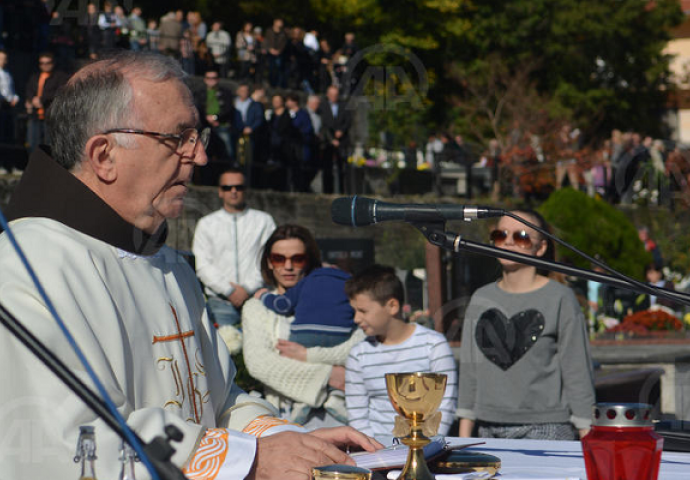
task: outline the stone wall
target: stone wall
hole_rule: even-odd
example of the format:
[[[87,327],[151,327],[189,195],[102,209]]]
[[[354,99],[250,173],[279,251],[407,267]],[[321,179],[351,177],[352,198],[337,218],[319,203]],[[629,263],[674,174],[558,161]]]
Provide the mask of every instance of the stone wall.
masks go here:
[[[353,228],[337,225],[332,222],[330,213],[331,203],[338,195],[324,195],[262,191],[253,191],[248,193],[248,203],[251,207],[266,211],[272,215],[278,225],[286,223],[296,223],[308,228],[314,233],[317,239],[370,239],[374,241],[376,261],[408,269],[424,267],[424,238],[420,232],[405,223],[391,222],[371,227]],[[190,250],[196,223],[199,218],[221,207],[221,203],[215,187],[192,186],[185,202],[185,209],[181,218],[170,221],[169,245],[180,250]],[[485,238],[488,223],[484,222],[467,223],[453,222],[448,225],[449,229],[475,239]],[[0,207],[4,208],[9,200],[11,192],[18,181],[18,177],[8,176],[0,176]],[[403,203],[442,203],[459,202],[459,199],[427,197],[396,197],[392,202]]]

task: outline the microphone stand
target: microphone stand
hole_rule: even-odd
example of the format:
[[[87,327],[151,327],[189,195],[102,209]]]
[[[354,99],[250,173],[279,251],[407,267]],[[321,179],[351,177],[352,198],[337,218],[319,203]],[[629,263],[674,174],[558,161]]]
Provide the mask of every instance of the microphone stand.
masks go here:
[[[422,233],[430,243],[453,253],[458,253],[462,250],[496,258],[502,258],[548,270],[584,278],[601,283],[605,283],[637,292],[664,298],[690,306],[690,296],[683,293],[665,289],[641,283],[635,284],[625,279],[611,275],[592,271],[547,260],[537,257],[527,255],[468,240],[463,239],[461,235],[445,231],[445,221],[428,221],[428,219],[407,221]]]
[[[99,397],[86,385],[52,352],[0,303],[0,322],[50,370],[70,389],[123,440],[128,441],[121,426]],[[133,432],[160,478],[160,480],[183,480],[187,478],[178,467],[169,461],[176,450],[171,446],[170,441],[181,442],[183,434],[178,428],[168,424],[165,428],[166,439],[157,435],[149,444],[144,442]]]

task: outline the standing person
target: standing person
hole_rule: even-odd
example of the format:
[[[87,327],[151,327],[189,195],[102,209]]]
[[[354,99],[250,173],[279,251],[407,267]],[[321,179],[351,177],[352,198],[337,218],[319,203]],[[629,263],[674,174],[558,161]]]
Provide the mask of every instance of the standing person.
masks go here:
[[[442,416],[438,434],[447,435],[454,418],[454,411],[457,400],[457,368],[451,349],[444,335],[417,324],[409,323],[403,318],[404,288],[393,268],[379,265],[374,265],[346,282],[345,291],[355,312],[354,321],[368,338],[353,347],[349,355],[346,366],[345,393],[349,424],[371,435],[390,435],[394,428],[396,414],[387,395],[385,373],[420,372],[440,373],[447,375],[446,389],[439,410]]]
[[[195,75],[196,61],[192,38],[192,34],[190,29],[185,29],[180,40],[180,46],[179,50],[180,54],[180,61],[183,69],[188,75],[193,76]]]
[[[291,184],[290,184],[291,190],[299,192],[310,192],[310,184],[316,173],[316,166],[314,160],[312,146],[313,146],[314,132],[310,117],[305,109],[300,108],[299,102],[299,98],[296,94],[292,93],[286,96],[286,104],[292,123],[293,128],[290,169]]]
[[[255,50],[256,44],[253,32],[252,31],[253,26],[251,22],[245,22],[241,30],[237,34],[235,44],[240,64],[239,79],[243,81],[246,81],[252,78],[252,68],[256,61],[256,55]]]
[[[273,22],[272,28],[267,31],[263,43],[262,48],[266,53],[268,61],[269,73],[269,82],[272,87],[276,87],[284,89],[287,88],[287,81],[285,55],[284,55],[288,42],[288,37],[285,31],[283,20],[277,17]]]
[[[208,327],[203,297],[192,269],[174,251],[164,245],[167,229],[166,219],[180,216],[194,166],[205,165],[207,133],[195,130],[198,118],[180,67],[171,59],[147,53],[126,51],[113,58],[93,63],[78,71],[56,97],[49,111],[53,157],[41,149],[35,151],[20,184],[14,191],[7,214],[16,239],[42,279],[44,289],[126,421],[147,439],[162,433],[165,425],[175,425],[184,435],[171,460],[193,478],[215,480],[276,478],[296,479],[308,476],[312,466],[354,461],[334,445],[354,442],[371,451],[379,446],[349,428],[300,434],[300,429],[270,417],[273,407],[241,391],[234,382],[235,367],[219,335]],[[98,426],[98,471],[106,478],[115,478],[121,467],[117,454],[121,439],[11,335],[0,335],[0,402],[11,416],[0,452],[4,468],[14,478],[71,478],[75,475],[74,448],[81,425]],[[58,327],[4,232],[0,237],[0,302],[71,369],[81,375],[83,368]],[[41,448],[15,448],[23,431],[12,426],[26,424],[41,438]],[[208,461],[217,466],[208,470]]]
[[[179,55],[180,41],[182,37],[183,29],[180,16],[171,11],[161,18],[159,29],[159,42],[158,46],[160,52],[170,56],[176,57]]]
[[[107,51],[111,50],[115,48],[117,38],[116,31],[118,27],[118,18],[113,10],[112,3],[106,0],[103,4],[103,10],[99,15],[98,20],[98,24],[101,31],[101,49]]]
[[[147,44],[147,30],[145,22],[141,16],[142,12],[140,7],[134,7],[131,11],[129,18],[128,16],[129,30],[129,39],[130,49],[134,51],[139,51],[144,49]]]
[[[228,74],[228,69],[231,44],[231,38],[228,32],[222,29],[222,23],[217,21],[212,24],[211,30],[206,37],[206,44],[213,58],[213,60],[222,78],[226,78]]]
[[[651,238],[648,227],[644,226],[638,228],[638,236],[639,240],[643,243],[644,247],[647,252],[651,253],[653,261],[657,269],[661,270],[663,266],[663,259],[662,255],[661,250],[656,242]]]
[[[94,3],[89,3],[87,6],[87,11],[82,23],[84,35],[88,52],[89,59],[93,60],[97,59],[102,44],[101,31],[99,24],[99,15],[97,7]]]
[[[155,19],[150,19],[148,23],[146,31],[147,41],[147,46],[149,51],[157,53],[160,51],[159,42],[160,44],[160,32],[158,28],[158,25]]]
[[[249,86],[245,84],[241,84],[237,89],[236,96],[234,101],[235,113],[233,124],[233,145],[237,154],[237,162],[244,167],[247,177],[247,184],[252,185],[255,155],[257,144],[257,133],[262,127],[265,121],[263,106],[249,95]]]
[[[322,122],[322,135],[325,146],[323,155],[323,193],[344,193],[344,170],[349,148],[349,141],[348,136],[352,121],[352,117],[345,104],[339,101],[339,89],[333,85],[327,88],[325,101],[321,103],[319,112]]]
[[[39,71],[31,76],[26,86],[25,107],[29,116],[27,134],[29,147],[32,152],[40,143],[50,143],[50,138],[45,126],[46,112],[60,88],[67,82],[68,76],[55,68],[53,54],[49,52],[40,53],[38,61]]]
[[[290,167],[291,151],[291,140],[294,135],[292,121],[289,112],[285,107],[285,101],[283,96],[279,95],[274,95],[271,100],[272,106],[272,110],[269,115],[268,125],[269,137],[269,156],[266,175],[268,177],[269,187],[278,191],[286,191],[289,185],[288,178],[288,168]]]
[[[11,74],[5,68],[7,64],[8,56],[4,50],[0,50],[0,143],[11,144],[15,144],[14,125],[14,107],[19,103],[19,96],[15,93],[14,83]]]
[[[210,320],[219,326],[239,324],[240,320],[240,311],[246,300],[263,285],[259,264],[260,249],[275,229],[275,222],[269,214],[248,207],[246,203],[246,189],[245,176],[240,169],[228,169],[220,176],[218,195],[222,201],[222,208],[200,219],[195,230],[193,245],[197,275],[205,286]]]
[[[265,397],[279,410],[281,418],[292,419],[307,417],[303,424],[308,428],[342,424],[331,412],[338,405],[326,405],[327,399],[335,401],[338,397],[332,394],[332,389],[344,390],[345,378],[345,363],[351,347],[365,337],[359,329],[345,342],[329,348],[320,347],[306,348],[298,343],[287,340],[295,317],[285,317],[265,307],[259,299],[254,298],[246,301],[242,314],[243,348],[244,360],[250,374],[265,385]],[[308,230],[298,225],[282,225],[275,230],[264,246],[260,262],[263,279],[278,294],[285,294],[306,276],[321,265],[320,253],[315,240]],[[305,405],[310,408],[305,413]]]
[[[548,278],[534,267],[501,258],[502,276],[498,281],[478,289],[472,297],[465,316],[460,357],[460,379],[458,415],[460,419],[460,437],[470,437],[476,422],[480,437],[486,437],[573,440],[586,434],[591,424],[591,408],[595,401],[592,369],[586,324],[582,311],[572,290]],[[491,240],[496,247],[550,260],[554,260],[554,246],[552,241],[512,218],[504,215],[491,235]],[[545,229],[548,225],[537,212],[518,210],[517,215]]]
[[[325,93],[328,87],[335,83],[334,82],[333,51],[327,39],[320,39],[320,48],[317,55],[318,67],[318,90],[321,94]]]
[[[195,104],[200,113],[202,123],[210,127],[213,135],[221,141],[223,147],[221,152],[211,152],[212,157],[219,160],[230,162],[234,155],[231,134],[231,126],[235,115],[232,98],[232,92],[219,84],[219,72],[214,70],[210,70],[205,73],[204,78],[205,89],[197,91],[195,97]]]
[[[320,95],[310,95],[307,99],[306,110],[310,117],[314,132],[312,144],[312,154],[314,169],[313,176],[310,186],[310,190],[316,193],[322,193],[322,180],[319,174],[322,170],[323,158],[323,139],[321,133],[322,124],[320,115],[318,114],[321,101]]]

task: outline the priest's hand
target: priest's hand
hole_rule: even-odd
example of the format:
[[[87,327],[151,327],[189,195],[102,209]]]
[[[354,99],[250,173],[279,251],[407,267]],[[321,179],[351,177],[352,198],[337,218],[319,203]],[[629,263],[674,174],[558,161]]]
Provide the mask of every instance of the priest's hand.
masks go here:
[[[303,480],[311,477],[311,471],[312,467],[335,464],[355,465],[354,459],[338,448],[340,446],[353,445],[358,446],[368,451],[372,451],[383,447],[374,440],[349,427],[338,427],[330,429],[320,429],[310,433],[283,432],[267,437],[257,439],[257,450],[254,464],[247,479],[252,480],[269,480],[273,479],[290,480]]]

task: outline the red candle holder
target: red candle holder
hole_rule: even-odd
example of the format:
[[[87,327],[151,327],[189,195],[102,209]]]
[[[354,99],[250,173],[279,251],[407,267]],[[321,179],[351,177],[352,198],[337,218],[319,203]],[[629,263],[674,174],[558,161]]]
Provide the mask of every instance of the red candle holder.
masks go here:
[[[621,404],[603,403],[593,406],[593,422],[591,430],[581,441],[588,480],[657,480],[663,445],[663,438],[654,432],[651,414],[652,406],[647,404]]]

